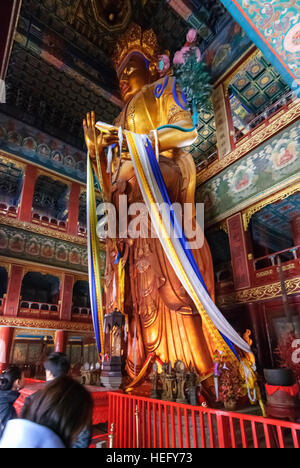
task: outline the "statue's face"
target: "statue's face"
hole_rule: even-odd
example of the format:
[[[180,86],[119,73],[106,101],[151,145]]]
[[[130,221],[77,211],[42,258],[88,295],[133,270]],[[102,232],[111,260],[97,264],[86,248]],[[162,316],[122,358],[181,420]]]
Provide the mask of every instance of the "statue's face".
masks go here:
[[[129,61],[126,65],[121,74],[119,78],[120,87],[122,98],[125,103],[129,101],[137,92],[141,90],[143,86],[144,86],[150,82],[150,75],[144,60],[141,56],[136,55],[136,56],[131,57]]]

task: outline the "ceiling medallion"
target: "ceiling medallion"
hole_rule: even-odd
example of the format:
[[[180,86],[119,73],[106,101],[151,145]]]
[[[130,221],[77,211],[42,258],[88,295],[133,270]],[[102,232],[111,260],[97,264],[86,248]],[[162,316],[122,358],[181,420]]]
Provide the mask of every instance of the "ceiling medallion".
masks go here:
[[[109,31],[114,31],[123,30],[128,24],[131,19],[132,8],[131,5],[131,0],[90,0],[95,19],[101,26]]]

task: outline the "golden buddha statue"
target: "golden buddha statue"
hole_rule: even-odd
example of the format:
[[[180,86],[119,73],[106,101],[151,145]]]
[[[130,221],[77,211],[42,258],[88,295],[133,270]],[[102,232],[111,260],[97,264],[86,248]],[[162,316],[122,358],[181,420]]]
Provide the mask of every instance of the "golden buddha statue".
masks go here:
[[[208,372],[213,366],[212,357],[217,345],[213,341],[209,332],[203,324],[200,314],[179,280],[169,262],[159,239],[150,238],[124,239],[108,240],[106,244],[106,312],[113,310],[116,305],[116,296],[113,290],[121,286],[112,278],[115,270],[114,261],[117,249],[122,259],[122,265],[125,270],[124,312],[128,318],[128,336],[126,369],[130,378],[134,379],[138,375],[150,353],[154,353],[164,362],[171,362],[173,366],[177,360],[183,361],[187,368],[190,364],[201,374]],[[149,136],[150,141],[154,144],[152,131],[165,124],[174,124],[187,129],[193,128],[192,115],[178,104],[174,98],[173,90],[174,78],[170,77],[162,95],[158,99],[154,93],[159,85],[162,90],[165,80],[159,77],[156,64],[159,50],[156,38],[152,30],[143,32],[139,26],[133,26],[117,45],[114,61],[119,80],[124,107],[112,128],[103,134],[97,131],[95,140],[95,113],[91,112],[84,121],[85,139],[91,158],[96,158],[95,141],[99,151],[103,185],[109,201],[114,204],[118,212],[120,195],[128,195],[128,205],[135,202],[143,202],[143,197],[139,187],[129,152],[124,138],[122,154],[113,160],[111,173],[107,173],[107,159],[103,149],[119,142],[118,128]],[[193,203],[196,185],[196,169],[192,156],[182,149],[191,145],[197,139],[197,131],[184,133],[172,128],[165,128],[158,131],[159,165],[172,203]],[[192,251],[210,295],[214,299],[214,277],[212,260],[208,243],[204,241],[203,248]]]

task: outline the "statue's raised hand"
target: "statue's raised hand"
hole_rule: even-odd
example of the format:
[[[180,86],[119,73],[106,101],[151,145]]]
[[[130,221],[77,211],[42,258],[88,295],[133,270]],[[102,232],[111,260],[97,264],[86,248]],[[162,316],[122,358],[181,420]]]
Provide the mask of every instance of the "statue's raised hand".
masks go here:
[[[95,141],[97,142],[98,151],[101,152],[102,148],[115,144],[119,143],[118,133],[118,129],[114,127],[111,128],[104,133],[98,130],[95,126],[96,123],[95,118],[95,112],[87,113],[86,119],[83,120],[84,133],[86,145],[88,149],[91,156],[94,157],[96,156]]]
[[[95,128],[95,112],[91,112],[86,114],[86,119],[83,120],[83,124],[84,134],[86,145],[90,154],[90,156],[95,157],[96,153],[95,148],[95,139],[100,146],[101,144],[101,135],[99,131]],[[98,145],[98,149],[100,149],[99,147]]]

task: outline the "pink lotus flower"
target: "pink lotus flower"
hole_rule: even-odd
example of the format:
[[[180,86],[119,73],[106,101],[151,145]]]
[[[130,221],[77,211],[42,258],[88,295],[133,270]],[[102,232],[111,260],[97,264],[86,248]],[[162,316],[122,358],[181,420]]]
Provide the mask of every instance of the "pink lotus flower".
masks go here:
[[[197,62],[199,62],[201,59],[201,55],[200,51],[198,47],[192,47],[184,46],[181,50],[176,52],[173,59],[173,64],[176,65],[184,64],[186,59],[186,54],[190,51],[194,51],[196,55]]]
[[[183,64],[185,61],[185,57],[184,55],[189,52],[190,48],[191,47],[185,46],[181,49],[181,50],[176,52],[174,56],[173,63],[176,64]]]
[[[173,64],[176,65],[180,65],[185,63],[186,57],[186,56],[190,50],[194,51],[196,55],[197,62],[201,61],[201,55],[200,50],[197,46],[196,48],[197,31],[194,29],[190,29],[186,37],[187,42],[181,50],[176,52],[173,59]]]
[[[195,43],[197,36],[197,31],[194,29],[190,29],[188,33],[187,34],[186,39],[189,44],[191,44]]]

